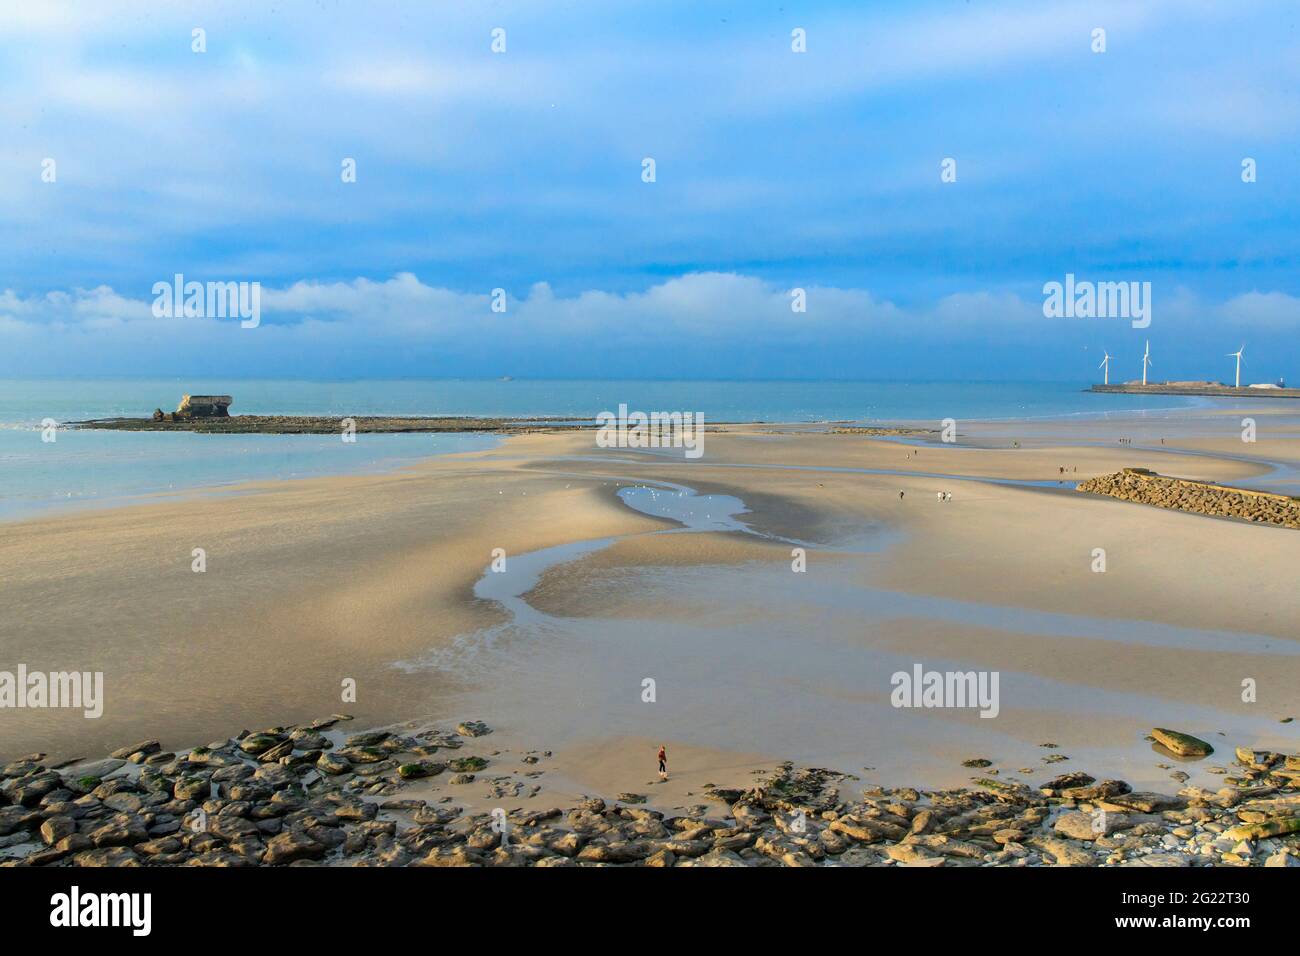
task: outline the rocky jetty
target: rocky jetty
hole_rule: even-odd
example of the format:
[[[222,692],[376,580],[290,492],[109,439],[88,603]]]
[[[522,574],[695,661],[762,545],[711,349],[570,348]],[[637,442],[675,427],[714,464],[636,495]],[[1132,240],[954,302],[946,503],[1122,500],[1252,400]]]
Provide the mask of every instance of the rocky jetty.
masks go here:
[[[51,770],[37,753],[0,769],[0,857],[4,866],[655,866],[1300,866],[1300,757],[1238,747],[1233,774],[1217,792],[1188,787],[1173,795],[1134,791],[1127,783],[1073,771],[1034,789],[988,777],[970,787],[938,791],[870,787],[850,796],[855,777],[829,770],[783,765],[740,790],[708,785],[698,804],[666,812],[649,807],[643,794],[625,793],[610,801],[593,795],[574,806],[509,807],[511,799],[526,795],[517,774],[477,776],[505,756],[460,753],[465,747],[481,748],[492,728],[475,720],[451,730],[428,729],[410,736],[384,729],[344,736],[333,727],[347,716],[339,715],[304,726],[270,728],[182,753],[166,752],[158,740],[138,741],[95,763]],[[472,812],[428,789],[429,778],[444,775],[458,789],[486,785],[485,797],[503,802],[489,812]],[[524,777],[533,781],[545,771],[534,768],[549,752],[523,754]]]
[[[217,434],[340,434],[349,428],[357,434],[384,433],[497,432],[514,434],[541,431],[563,431],[591,425],[591,419],[572,419],[567,417],[506,419],[469,417],[344,416],[296,416],[274,415],[200,416],[163,412],[159,409],[149,418],[120,418],[85,420],[66,423],[71,428],[122,431],[188,431]]]
[[[1286,398],[1300,398],[1300,389],[1282,387],[1265,387],[1255,386],[1237,387],[1216,382],[1175,382],[1142,384],[1138,381],[1119,384],[1094,384],[1087,391],[1102,393],[1119,393],[1165,395],[1265,398],[1269,399]]]
[[[67,428],[124,431],[188,431],[216,434],[340,434],[349,425],[356,434],[482,432],[513,434],[545,432],[568,432],[592,427],[595,417],[575,418],[567,415],[496,418],[469,416],[422,417],[410,416],[356,416],[232,415],[222,412],[196,414],[184,404],[174,413],[156,409],[149,418],[123,417],[67,422]],[[832,427],[824,430],[832,434],[849,434],[868,437],[932,437],[938,433],[932,430],[903,427],[874,427]],[[711,433],[726,433],[730,426],[754,427],[738,422],[711,422],[704,430]],[[758,433],[781,434],[807,431],[811,426],[761,428]]]
[[[855,435],[865,437],[907,437],[932,438],[940,434],[938,430],[909,427],[877,426],[842,426],[836,425],[826,429],[826,433],[840,435]],[[771,433],[784,433],[774,429]]]
[[[1077,491],[1101,494],[1138,503],[1214,516],[1227,517],[1290,528],[1300,528],[1300,498],[1235,488],[1165,476],[1140,468],[1127,468],[1115,474],[1101,476],[1079,483]]]

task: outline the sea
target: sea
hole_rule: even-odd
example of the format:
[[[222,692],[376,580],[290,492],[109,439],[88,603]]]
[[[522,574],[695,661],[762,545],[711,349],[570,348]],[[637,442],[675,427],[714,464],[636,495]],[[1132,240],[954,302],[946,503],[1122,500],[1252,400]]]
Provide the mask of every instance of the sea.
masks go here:
[[[155,408],[172,411],[184,393],[233,395],[232,414],[480,416],[594,419],[625,404],[631,410],[701,412],[707,422],[838,422],[938,424],[944,418],[973,421],[1090,416],[1202,406],[1214,402],[1204,398],[1088,393],[1083,382],[715,381],[656,380],[432,379],[321,381],[295,380],[198,380],[113,378],[0,380],[0,520],[18,519],[59,509],[120,504],[168,493],[213,488],[249,481],[388,470],[430,456],[487,449],[499,443],[499,436],[478,434],[359,434],[355,443],[344,443],[337,435],[221,435],[57,429],[51,442],[43,423],[114,417],[148,417]]]

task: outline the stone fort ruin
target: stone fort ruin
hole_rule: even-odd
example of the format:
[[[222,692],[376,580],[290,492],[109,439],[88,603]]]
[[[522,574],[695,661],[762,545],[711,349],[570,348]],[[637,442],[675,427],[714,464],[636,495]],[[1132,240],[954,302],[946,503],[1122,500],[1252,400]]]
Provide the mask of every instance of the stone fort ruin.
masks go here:
[[[228,409],[234,400],[228,395],[193,395],[185,394],[175,412],[170,414],[164,413],[159,408],[153,415],[154,420],[179,420],[197,418],[229,417]]]

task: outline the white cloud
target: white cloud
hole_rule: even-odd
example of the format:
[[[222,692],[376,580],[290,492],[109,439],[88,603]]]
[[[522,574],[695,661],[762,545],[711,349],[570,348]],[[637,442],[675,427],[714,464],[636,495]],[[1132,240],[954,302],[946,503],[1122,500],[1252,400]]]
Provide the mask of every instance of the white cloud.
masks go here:
[[[791,310],[791,289],[752,276],[712,272],[681,275],[636,292],[585,291],[571,296],[557,295],[547,283],[536,283],[521,296],[509,296],[507,313],[492,313],[490,290],[462,291],[427,285],[408,272],[378,282],[364,277],[345,282],[300,281],[283,288],[262,289],[263,328],[245,335],[241,347],[256,348],[261,332],[311,346],[315,337],[360,336],[396,341],[490,342],[499,334],[517,341],[557,342],[596,334],[610,341],[657,335],[722,342],[742,337],[752,341],[821,341],[834,337],[990,334],[1045,325],[1039,300],[1027,300],[1006,291],[972,291],[948,295],[929,305],[902,307],[862,289],[808,286],[806,313]],[[20,297],[10,289],[0,293],[0,314],[8,330],[57,328],[79,333],[107,330],[142,341],[163,340],[182,332],[187,338],[222,333],[237,323],[230,320],[153,317],[150,298],[131,298],[103,285]],[[1238,330],[1300,330],[1300,299],[1280,292],[1251,292],[1218,304],[1205,302],[1179,289],[1157,317],[1173,327],[1201,321]]]
[[[445,81],[431,63],[415,60],[384,59],[386,60],[358,63],[326,75],[325,80],[340,89],[374,94],[431,95],[441,90]]]
[[[123,113],[138,118],[152,117],[155,122],[163,119],[167,112],[183,106],[186,102],[180,83],[159,82],[157,73],[128,69],[52,69],[39,95],[54,108],[69,107],[103,113]]]
[[[1235,297],[1226,302],[1217,310],[1222,319],[1235,326],[1271,329],[1295,329],[1300,326],[1300,299],[1280,292],[1252,292]]]

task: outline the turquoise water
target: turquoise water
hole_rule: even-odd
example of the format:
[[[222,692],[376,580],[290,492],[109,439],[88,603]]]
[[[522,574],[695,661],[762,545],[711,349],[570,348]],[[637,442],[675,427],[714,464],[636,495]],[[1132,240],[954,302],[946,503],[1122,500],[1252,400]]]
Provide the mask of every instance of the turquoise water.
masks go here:
[[[126,498],[261,479],[302,477],[388,469],[426,456],[491,448],[499,439],[483,435],[358,435],[355,443],[343,443],[339,436],[215,435],[58,430],[56,442],[42,442],[40,424],[47,417],[59,422],[119,416],[147,416],[156,408],[173,410],[184,392],[232,394],[234,414],[571,416],[589,418],[625,402],[632,410],[702,411],[709,422],[844,420],[937,422],[946,416],[962,420],[1063,416],[1204,405],[1207,399],[1086,393],[1084,383],[946,383],[746,381],[465,380],[348,381],[107,379],[103,380],[0,380],[0,518],[14,518],[60,506],[113,503]]]
[[[17,423],[33,424],[48,416],[60,421],[99,417],[148,415],[157,407],[172,411],[183,393],[234,395],[234,414],[365,414],[525,416],[552,415],[592,417],[625,402],[631,409],[700,411],[709,421],[918,420],[1042,417],[1202,405],[1200,398],[1086,393],[1087,383],[952,383],[749,381],[473,380],[415,380],[331,382],[215,379],[209,380],[110,379],[71,381],[41,380],[0,380],[0,427]]]
[[[39,429],[0,429],[0,519],[22,517],[63,506],[123,503],[134,497],[235,484],[249,480],[301,478],[320,475],[384,471],[433,455],[487,449],[500,442],[498,436],[479,434],[356,435],[356,443],[344,443],[338,435],[202,435],[191,433],[120,433],[100,431],[58,431],[55,442],[43,443]]]

